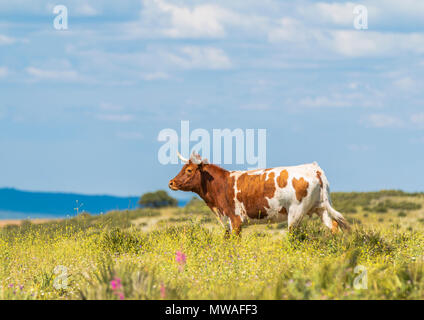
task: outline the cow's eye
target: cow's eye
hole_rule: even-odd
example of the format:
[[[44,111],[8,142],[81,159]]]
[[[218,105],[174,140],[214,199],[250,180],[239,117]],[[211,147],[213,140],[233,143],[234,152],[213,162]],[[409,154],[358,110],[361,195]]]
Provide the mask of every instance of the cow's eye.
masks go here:
[[[192,169],[187,169],[187,172],[190,173],[192,172]]]

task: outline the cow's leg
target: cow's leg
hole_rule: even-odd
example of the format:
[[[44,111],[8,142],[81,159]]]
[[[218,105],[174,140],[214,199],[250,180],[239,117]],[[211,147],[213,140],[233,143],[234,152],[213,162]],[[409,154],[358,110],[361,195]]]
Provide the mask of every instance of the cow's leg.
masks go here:
[[[323,211],[319,214],[321,219],[325,226],[329,228],[330,230],[332,227],[332,219],[327,210],[321,210]]]
[[[218,221],[225,230],[227,228],[224,221],[223,220],[223,216],[221,215],[216,207],[214,207],[210,209],[214,212],[215,216],[216,217]]]
[[[241,227],[242,223],[240,216],[236,215],[232,215],[230,219],[231,219],[231,227],[232,231],[235,235],[240,236],[241,231]]]
[[[292,206],[289,208],[288,217],[288,228],[289,232],[291,232],[299,225],[302,220],[304,215],[303,210],[304,209],[300,206]]]
[[[227,216],[223,216],[221,220],[224,227],[225,228],[224,239],[226,239],[230,238],[232,229],[231,220]]]

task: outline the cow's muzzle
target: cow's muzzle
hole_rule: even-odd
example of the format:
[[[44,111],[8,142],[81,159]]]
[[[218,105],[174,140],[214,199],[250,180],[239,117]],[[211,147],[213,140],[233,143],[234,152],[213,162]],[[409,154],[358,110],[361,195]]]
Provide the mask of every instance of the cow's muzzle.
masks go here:
[[[174,180],[170,180],[168,185],[170,189],[174,190],[178,190],[178,186],[177,188],[175,181]]]

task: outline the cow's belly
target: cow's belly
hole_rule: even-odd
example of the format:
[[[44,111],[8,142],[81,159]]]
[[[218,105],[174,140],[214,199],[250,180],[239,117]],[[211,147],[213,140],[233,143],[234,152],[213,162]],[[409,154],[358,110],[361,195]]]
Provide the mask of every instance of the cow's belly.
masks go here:
[[[264,212],[258,209],[257,202],[247,206],[243,203],[239,202],[235,205],[239,207],[236,211],[236,214],[240,215],[243,225],[251,224],[255,224],[278,223],[287,221],[289,212],[292,210],[297,210],[301,212],[301,214],[306,214],[314,210],[319,204],[321,191],[319,185],[309,187],[308,191],[308,195],[300,202],[296,200],[296,195],[294,190],[289,188],[281,189],[276,190],[275,195],[271,198],[266,198],[266,207],[261,207]]]
[[[242,217],[242,223],[243,225],[256,224],[261,224],[276,223],[283,222],[287,221],[289,215],[285,214],[281,214],[276,211],[275,214],[269,214],[265,217],[261,218],[251,218],[246,215],[247,216]]]

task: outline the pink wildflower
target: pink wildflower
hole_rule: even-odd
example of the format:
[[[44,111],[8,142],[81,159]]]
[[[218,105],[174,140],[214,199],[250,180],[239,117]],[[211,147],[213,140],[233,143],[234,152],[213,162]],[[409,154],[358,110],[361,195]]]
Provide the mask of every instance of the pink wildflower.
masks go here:
[[[186,263],[186,255],[180,251],[177,251],[176,254],[176,258],[175,258],[177,263],[182,264],[182,265]]]
[[[115,277],[114,279],[110,281],[110,283],[112,290],[117,290],[121,288],[122,288],[121,279]]]

